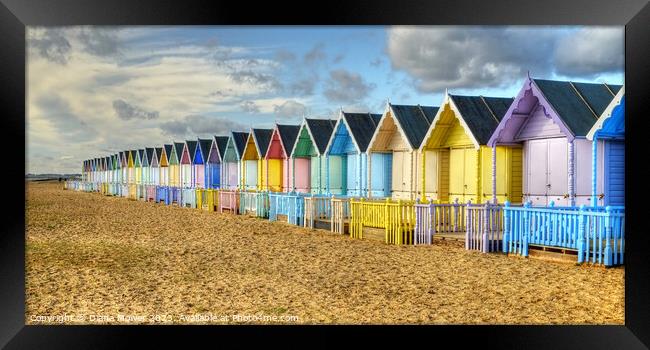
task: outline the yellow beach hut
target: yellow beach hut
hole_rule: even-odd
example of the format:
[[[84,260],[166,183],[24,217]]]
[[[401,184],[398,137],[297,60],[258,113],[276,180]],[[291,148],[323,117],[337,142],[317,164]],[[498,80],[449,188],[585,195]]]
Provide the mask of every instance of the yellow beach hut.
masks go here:
[[[425,198],[436,200],[442,203],[458,201],[464,203],[471,200],[472,203],[482,203],[493,200],[492,165],[496,156],[496,199],[501,203],[507,199],[513,203],[520,203],[522,195],[522,183],[521,174],[522,154],[520,146],[499,146],[494,149],[486,145],[489,139],[510,106],[514,99],[510,98],[475,96],[463,96],[446,93],[442,103],[425,137],[420,149],[422,160],[422,177],[420,182],[421,190]]]

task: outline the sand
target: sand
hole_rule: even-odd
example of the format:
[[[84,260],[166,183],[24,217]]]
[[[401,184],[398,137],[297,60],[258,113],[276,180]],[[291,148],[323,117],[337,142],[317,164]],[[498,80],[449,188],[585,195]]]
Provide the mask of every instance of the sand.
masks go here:
[[[99,194],[65,191],[60,183],[28,183],[27,203],[26,284],[26,324],[125,324],[178,323],[357,324],[624,324],[624,268],[600,268],[466,251],[460,243],[437,240],[430,246],[396,246],[292,226],[285,223],[103,196]]]

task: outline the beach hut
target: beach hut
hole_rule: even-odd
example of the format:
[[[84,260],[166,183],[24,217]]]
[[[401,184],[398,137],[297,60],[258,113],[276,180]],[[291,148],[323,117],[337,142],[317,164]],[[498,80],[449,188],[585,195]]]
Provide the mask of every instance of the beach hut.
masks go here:
[[[128,150],[127,153],[128,179],[127,181],[129,185],[135,184],[135,154],[138,152],[134,150]]]
[[[584,204],[589,205],[591,201],[592,146],[586,135],[594,125],[621,87],[616,85],[571,82],[536,79],[528,77],[517,96],[489,140],[488,145],[492,147],[500,145],[521,145],[523,149],[523,200],[538,206],[546,206],[552,202],[557,206],[574,206]],[[602,143],[598,150],[599,158],[603,159]],[[597,187],[602,188],[602,182]]]
[[[190,140],[186,140],[184,144],[180,160],[181,174],[182,188],[194,188],[195,186],[193,172],[193,156],[196,150],[197,145],[197,141]]]
[[[360,113],[351,113],[341,110],[336,124],[327,146],[326,153],[331,162],[336,156],[340,158],[341,169],[336,169],[330,165],[329,176],[329,192],[333,194],[341,194],[351,196],[367,196],[367,148],[381,118],[382,114]]]
[[[270,139],[266,153],[265,158],[267,164],[268,174],[267,188],[271,191],[276,192],[289,192],[291,189],[291,177],[292,163],[289,156],[292,150],[300,128],[298,125],[286,125],[276,124]]]
[[[135,152],[134,166],[135,170],[135,183],[140,186],[143,182],[143,165],[142,165],[144,150],[140,149]]]
[[[325,155],[325,151],[327,144],[336,124],[336,120],[324,119],[317,119],[305,118],[303,121],[290,157],[293,164],[292,175],[292,182],[293,190],[301,193],[323,194],[327,194],[327,160]],[[331,163],[328,165],[340,169],[340,163]]]
[[[170,186],[170,171],[169,156],[172,152],[173,146],[172,144],[164,144],[162,148],[161,154],[159,158],[160,174],[160,186]]]
[[[206,174],[206,164],[212,141],[211,139],[201,139],[199,138],[196,145],[196,148],[193,155],[193,167],[194,183],[196,188],[202,188],[200,189],[208,188],[207,182],[209,178]]]
[[[151,180],[151,184],[155,186],[161,186],[160,175],[161,170],[160,161],[162,154],[162,146],[153,148],[152,156],[150,164],[151,170],[151,174],[150,176]]]
[[[264,160],[273,129],[261,129],[251,128],[251,129],[244,148],[242,158],[243,181],[245,190],[253,190],[262,191],[268,189],[267,182],[267,177],[268,173],[266,163]]]
[[[180,158],[183,152],[184,143],[180,142],[174,142],[169,157],[169,172],[170,186],[179,188],[182,186],[180,164]]]
[[[217,189],[221,188],[222,156],[225,152],[229,138],[226,136],[213,136],[211,141],[210,150],[208,154],[206,165],[206,170],[205,172],[207,188]]]
[[[119,158],[121,173],[121,184],[125,185],[126,184],[128,183],[128,162],[127,151],[121,151],[117,154],[119,154]]]
[[[227,189],[234,190],[243,187],[241,176],[241,167],[240,162],[249,134],[248,132],[237,132],[233,131],[228,139],[225,151],[223,155],[222,174],[222,178],[224,181],[224,188]]]
[[[506,200],[516,203],[521,203],[521,148],[517,146],[501,146],[494,148],[487,146],[487,142],[513,101],[513,98],[456,95],[445,93],[442,104],[428,130],[420,149],[422,169],[420,183],[423,198],[436,200],[441,203],[459,202],[464,203],[470,201],[475,204],[497,199],[501,204]],[[493,170],[496,170],[496,196],[493,196]],[[494,157],[496,157],[496,169],[492,167]]]
[[[151,185],[153,184],[152,179],[152,164],[151,164],[153,156],[154,150],[154,148],[150,147],[146,147],[143,153],[143,184],[147,185]]]
[[[120,167],[121,167],[120,161],[119,154],[116,153],[111,156],[113,167],[113,183],[118,184],[121,182],[121,171]]]
[[[414,200],[421,195],[417,185],[421,168],[418,150],[430,125],[438,111],[438,107],[415,105],[396,105],[388,103],[368,147],[368,197],[391,197],[395,199],[403,199]]]
[[[586,136],[588,140],[592,141],[592,196],[591,201],[592,205],[619,206],[625,206],[625,124],[624,120],[625,112],[625,88],[623,85]],[[599,160],[598,155],[598,148],[603,149],[603,155]],[[600,192],[598,187],[598,183],[602,184]]]

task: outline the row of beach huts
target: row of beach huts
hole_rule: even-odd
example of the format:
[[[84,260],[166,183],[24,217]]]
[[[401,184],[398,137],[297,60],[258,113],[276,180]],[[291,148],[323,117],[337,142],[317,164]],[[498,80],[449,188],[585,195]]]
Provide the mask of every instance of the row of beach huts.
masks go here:
[[[435,237],[464,240],[466,249],[529,256],[532,251],[567,256],[577,262],[611,266],[624,264],[624,156],[624,86],[535,79],[528,76],[516,98],[454,95],[446,92],[440,106],[387,104],[383,114],[340,112],[337,119],[304,118],[300,126],[276,124],[273,129],[252,129],[247,132],[233,131],[227,135],[125,151],[83,162],[82,181],[66,181],[65,188],[180,206],[286,221],[291,224],[326,229],[355,238],[377,238],[391,244],[431,244]]]

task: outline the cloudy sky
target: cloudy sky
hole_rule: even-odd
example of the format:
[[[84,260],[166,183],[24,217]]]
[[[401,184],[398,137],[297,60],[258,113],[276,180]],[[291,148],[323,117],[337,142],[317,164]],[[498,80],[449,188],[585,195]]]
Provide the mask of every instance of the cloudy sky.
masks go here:
[[[303,116],[333,117],[337,110],[383,112],[387,99],[396,104],[439,105],[446,88],[453,93],[511,97],[516,95],[529,70],[532,77],[623,84],[624,27],[429,27],[417,26],[395,27],[376,26],[332,27],[149,27],[94,27],[29,27],[27,33],[27,140],[26,173],[79,172],[82,160],[124,150],[226,133],[232,130],[248,130],[251,126],[271,128],[275,122],[299,124]]]

